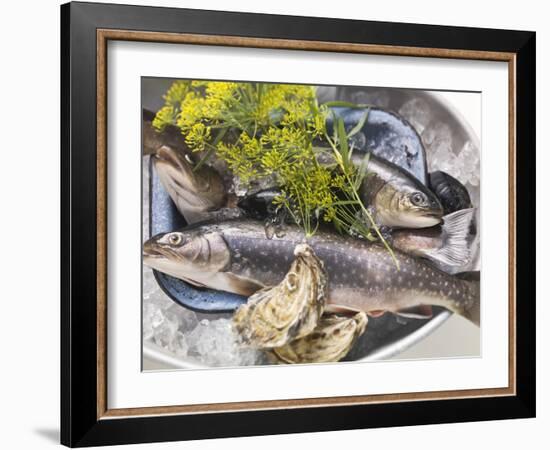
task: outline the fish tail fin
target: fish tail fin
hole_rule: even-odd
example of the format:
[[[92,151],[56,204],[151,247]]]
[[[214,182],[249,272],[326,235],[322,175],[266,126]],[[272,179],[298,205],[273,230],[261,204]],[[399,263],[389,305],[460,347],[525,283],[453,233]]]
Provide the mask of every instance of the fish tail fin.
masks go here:
[[[473,255],[471,250],[472,237],[475,232],[472,227],[475,227],[475,208],[468,208],[449,214],[444,217],[444,222],[442,226],[443,243],[440,249],[432,251],[428,255],[430,259],[447,266],[458,267],[462,267],[468,265],[471,261]]]
[[[480,325],[480,271],[475,271],[473,272],[463,272],[457,275],[457,277],[462,279],[469,283],[470,291],[472,298],[471,302],[469,302],[467,307],[459,313],[464,317],[479,327]]]

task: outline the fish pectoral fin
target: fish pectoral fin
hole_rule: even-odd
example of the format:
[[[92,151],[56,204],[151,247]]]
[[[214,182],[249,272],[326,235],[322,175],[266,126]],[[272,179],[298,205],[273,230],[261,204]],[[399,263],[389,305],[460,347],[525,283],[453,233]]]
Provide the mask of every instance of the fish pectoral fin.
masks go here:
[[[257,281],[244,276],[237,275],[229,272],[224,272],[224,282],[228,284],[226,291],[233,292],[245,296],[250,296],[259,290],[264,288],[265,286]]]
[[[394,314],[407,318],[420,319],[429,319],[433,317],[433,311],[431,305],[420,305],[412,307],[403,309],[394,312]]]

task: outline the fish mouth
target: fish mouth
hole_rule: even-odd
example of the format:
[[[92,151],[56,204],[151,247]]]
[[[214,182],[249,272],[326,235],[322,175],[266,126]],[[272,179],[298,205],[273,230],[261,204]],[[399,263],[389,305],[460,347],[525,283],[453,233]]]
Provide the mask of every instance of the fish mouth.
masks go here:
[[[193,164],[192,160],[187,160],[187,156],[179,154],[176,150],[166,146],[162,146],[151,156],[155,164],[165,164],[176,169],[181,170],[187,172]]]
[[[423,221],[432,223],[432,227],[433,226],[437,225],[443,222],[443,218],[442,214],[432,213],[428,213],[430,214],[424,214],[418,218],[420,222],[424,222]]]
[[[436,212],[421,212],[423,213],[410,215],[401,218],[396,225],[403,228],[425,228],[435,226],[443,222],[443,215]]]
[[[148,241],[143,244],[142,255],[144,259],[154,259],[165,258],[166,256],[165,254],[160,247],[149,241]]]
[[[441,222],[443,217],[443,211],[438,211],[436,212],[428,212],[423,214],[422,216],[427,218],[431,218],[439,220],[439,222]]]
[[[439,224],[443,219],[444,212],[443,209],[437,200],[434,200],[430,206],[426,208],[422,208],[419,212],[419,216],[425,218],[438,220]]]

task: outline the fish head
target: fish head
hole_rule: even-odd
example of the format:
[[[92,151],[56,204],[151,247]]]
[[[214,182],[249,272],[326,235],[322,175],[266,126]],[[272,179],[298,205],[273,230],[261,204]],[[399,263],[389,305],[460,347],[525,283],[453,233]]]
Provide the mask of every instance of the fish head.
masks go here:
[[[443,215],[443,209],[441,203],[435,195],[423,185],[415,180],[405,183],[401,183],[397,186],[391,183],[387,183],[380,191],[376,197],[375,204],[378,219],[381,224],[395,228],[420,228],[431,227],[441,223]]]
[[[205,286],[208,278],[214,276],[225,269],[229,264],[231,257],[229,249],[222,235],[212,227],[202,228],[198,228],[159,234],[148,240],[143,246],[143,262],[150,267],[159,271],[183,280],[198,286]]]
[[[197,215],[224,207],[226,195],[222,179],[216,171],[208,166],[197,167],[196,163],[190,155],[168,146],[161,146],[152,156],[153,164],[162,184],[176,205],[180,213],[185,217],[188,222],[194,222]]]

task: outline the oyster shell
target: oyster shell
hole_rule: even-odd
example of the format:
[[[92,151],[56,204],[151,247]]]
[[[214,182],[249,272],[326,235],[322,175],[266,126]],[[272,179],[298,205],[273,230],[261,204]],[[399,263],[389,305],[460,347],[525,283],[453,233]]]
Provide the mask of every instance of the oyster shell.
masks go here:
[[[315,254],[312,248],[306,244],[298,244],[293,252],[296,257],[284,279],[276,286],[262,289],[251,296],[246,304],[239,307],[233,317],[233,326],[240,335],[242,344],[246,346],[260,348],[270,348],[279,347],[294,339],[300,338],[312,332],[315,328],[324,310],[327,293],[327,276],[322,262]]]
[[[367,315],[363,312],[359,312],[352,317],[348,317],[332,314],[323,316],[315,330],[306,336],[292,341],[281,347],[272,350],[278,359],[285,363],[309,363],[336,362],[343,358],[353,346],[359,336],[365,331],[368,320]]]

